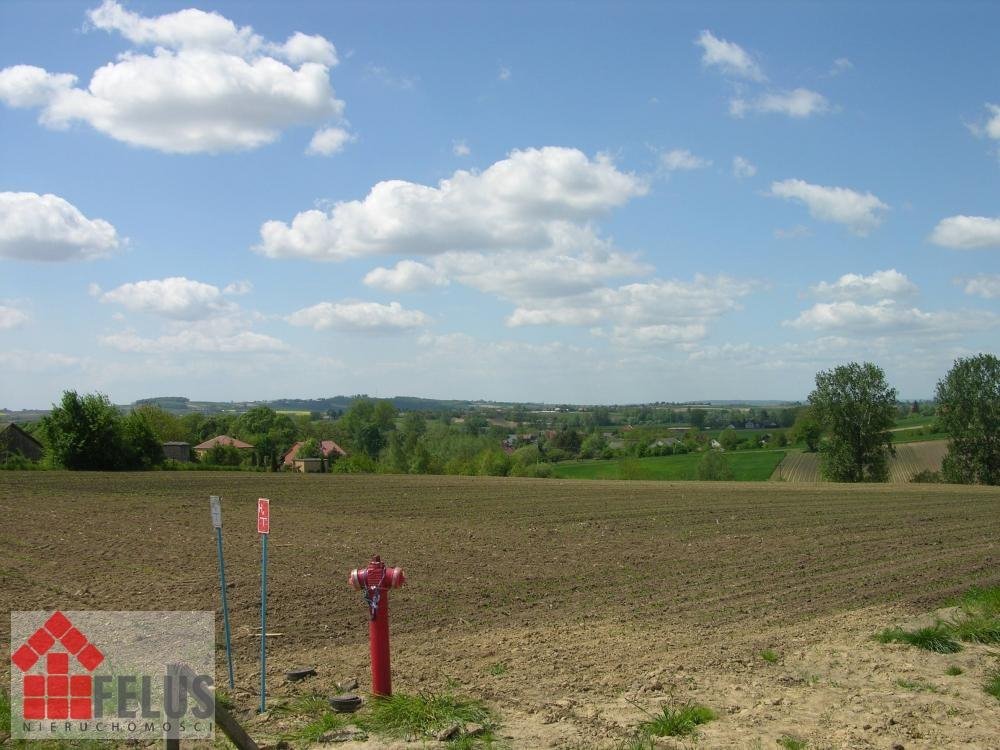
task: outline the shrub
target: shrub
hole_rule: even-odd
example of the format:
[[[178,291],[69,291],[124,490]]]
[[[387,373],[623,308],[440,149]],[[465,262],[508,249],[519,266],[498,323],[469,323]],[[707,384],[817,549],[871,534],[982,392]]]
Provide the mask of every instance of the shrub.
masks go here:
[[[377,463],[365,453],[357,453],[346,457],[342,457],[334,463],[331,469],[331,473],[346,474],[373,473],[377,471]]]
[[[943,483],[941,472],[924,469],[912,475],[909,482],[916,483]]]
[[[705,481],[726,481],[734,479],[734,474],[725,455],[717,451],[708,451],[703,456],[699,462],[697,468],[697,479]]]

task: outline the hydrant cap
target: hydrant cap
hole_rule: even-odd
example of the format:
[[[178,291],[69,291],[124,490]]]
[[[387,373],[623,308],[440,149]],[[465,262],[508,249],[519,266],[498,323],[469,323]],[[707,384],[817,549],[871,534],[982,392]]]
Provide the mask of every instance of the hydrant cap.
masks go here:
[[[353,569],[349,575],[349,585],[355,590],[359,590],[362,588],[362,584],[361,580],[363,571],[360,569]]]
[[[389,577],[388,583],[391,588],[398,588],[404,585],[406,578],[403,569],[399,567],[395,567],[387,570],[387,574],[390,574]]]

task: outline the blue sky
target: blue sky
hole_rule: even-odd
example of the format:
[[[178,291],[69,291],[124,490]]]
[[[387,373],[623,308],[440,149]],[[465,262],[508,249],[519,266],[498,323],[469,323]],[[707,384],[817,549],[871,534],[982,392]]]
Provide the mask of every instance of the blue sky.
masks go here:
[[[602,403],[711,398],[804,398],[818,370],[856,359],[878,362],[903,397],[927,397],[956,356],[997,349],[1000,332],[1000,48],[994,43],[1000,7],[985,3],[187,3],[4,2],[0,15],[0,408],[43,407],[67,388],[106,391],[117,403],[160,394],[235,400],[348,393]]]

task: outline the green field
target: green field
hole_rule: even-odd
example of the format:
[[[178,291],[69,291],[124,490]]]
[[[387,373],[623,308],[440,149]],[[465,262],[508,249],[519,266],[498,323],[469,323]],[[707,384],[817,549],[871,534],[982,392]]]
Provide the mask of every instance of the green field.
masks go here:
[[[698,452],[680,455],[634,459],[576,461],[559,463],[554,466],[554,476],[558,478],[577,479],[631,479],[654,480],[695,480],[697,476],[697,466],[703,455]],[[785,455],[785,451],[773,450],[744,451],[725,453],[736,481],[767,481]]]

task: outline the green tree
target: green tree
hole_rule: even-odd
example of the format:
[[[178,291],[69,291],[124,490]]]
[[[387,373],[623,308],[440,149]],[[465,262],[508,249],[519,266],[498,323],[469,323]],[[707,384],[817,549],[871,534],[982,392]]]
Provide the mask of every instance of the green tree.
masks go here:
[[[307,458],[322,458],[321,445],[315,438],[308,438],[301,445],[296,452],[294,458],[304,459]]]
[[[725,455],[717,451],[706,451],[697,465],[696,474],[698,480],[709,481],[730,481],[734,479],[734,474]]]
[[[981,354],[956,360],[952,368],[937,386],[938,420],[950,436],[948,452],[943,464],[942,472],[947,481],[958,483],[980,483],[990,485],[1000,485],[1000,359],[991,354]]]
[[[731,429],[727,428],[720,433],[719,442],[725,450],[734,450],[742,441],[742,439],[735,429]]]
[[[886,383],[884,372],[872,363],[852,363],[816,374],[816,388],[809,396],[809,402],[816,418],[829,438],[821,447],[821,464],[824,475],[830,480],[843,482],[888,481],[888,458],[895,454],[889,429],[894,424],[897,392]]]
[[[54,405],[50,414],[42,420],[41,428],[55,463],[70,470],[110,470],[146,468],[162,460],[162,448],[151,428],[141,415],[133,413],[124,420],[105,394],[96,393],[80,396],[74,391],[65,391],[59,405]]]
[[[707,415],[706,411],[703,409],[694,408],[696,409],[688,409],[688,413],[689,423],[695,428],[699,430],[703,429],[705,427]]]
[[[793,441],[804,443],[808,452],[818,452],[823,431],[823,427],[817,419],[813,409],[806,407],[799,410],[792,428]]]

